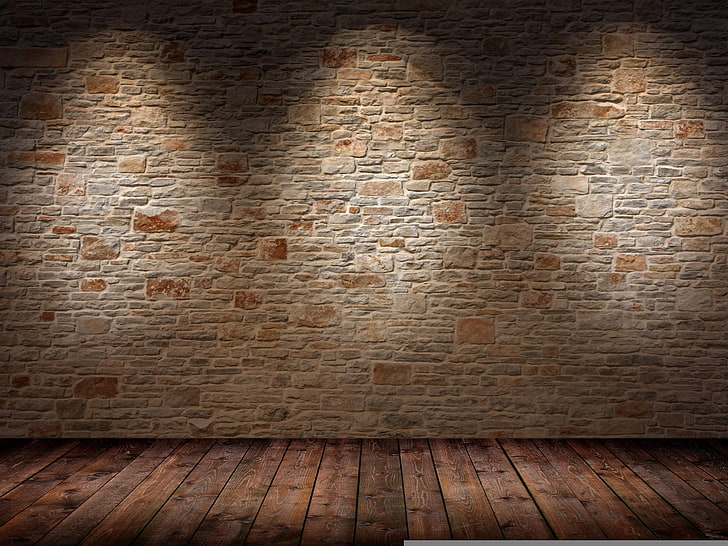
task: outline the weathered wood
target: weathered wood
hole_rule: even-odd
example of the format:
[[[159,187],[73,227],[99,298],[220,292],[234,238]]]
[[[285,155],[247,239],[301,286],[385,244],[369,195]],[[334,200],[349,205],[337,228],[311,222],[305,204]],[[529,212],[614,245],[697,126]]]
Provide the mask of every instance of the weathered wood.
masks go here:
[[[449,440],[438,439],[430,441],[433,458],[450,524],[453,539],[483,539],[487,540],[502,539],[503,535],[491,506],[480,483],[475,469],[461,440]]]
[[[0,496],[6,493],[76,447],[79,442],[66,440],[62,441],[44,440],[36,440],[24,446],[17,452],[12,454],[0,463]]]
[[[553,540],[553,534],[538,508],[502,449],[494,439],[486,440],[466,440],[465,444],[481,484],[492,507],[505,539],[510,540]]]
[[[584,506],[586,510],[610,540],[654,540],[655,536],[629,508],[569,446],[552,440],[535,440],[535,444]]]
[[[400,456],[406,507],[408,532],[410,540],[446,540],[452,538],[446,512],[429,445],[427,440],[400,440]]]
[[[115,544],[130,544],[146,525],[210,448],[214,440],[191,440],[186,442],[166,459],[87,535],[81,543],[87,546],[95,546],[109,542]]]
[[[250,445],[250,440],[229,440],[216,443],[176,490],[173,495],[160,509],[134,542],[136,544],[179,544],[188,542],[214,502],[233,471],[237,466]]]
[[[307,515],[301,540],[301,546],[324,544],[333,545],[349,545],[353,543],[356,519],[356,510],[361,442],[357,440],[328,440],[326,444]]]
[[[396,439],[365,439],[362,443],[359,483],[358,503],[355,544],[366,545],[401,545],[406,536],[406,515],[398,444]]]
[[[604,445],[618,457],[657,492],[682,513],[709,538],[716,539],[728,539],[728,515],[693,488],[679,477],[673,473],[643,450],[632,445],[631,450],[616,441],[607,441]]]
[[[99,490],[92,495],[40,540],[39,544],[45,546],[69,546],[77,544],[135,488],[156,468],[164,461],[181,442],[177,440],[157,440],[150,446],[134,459]]]
[[[10,520],[0,530],[0,542],[12,543],[15,541],[36,542],[87,499],[102,487],[116,474],[125,468],[149,445],[150,441],[138,440],[132,440],[114,444],[94,459],[92,453],[85,457],[76,457],[78,464],[82,464],[84,460],[93,459],[76,471],[73,466],[67,466],[64,471],[70,474],[68,478],[58,483],[29,506],[10,519],[15,512],[10,510],[8,506],[3,506],[2,514]],[[61,461],[73,461],[75,449],[40,473],[36,477],[49,471]],[[29,481],[14,490],[11,494],[18,492]],[[50,485],[50,481],[43,485]]]
[[[285,440],[253,440],[252,444],[235,470],[191,540],[189,545],[213,545],[242,544],[247,535],[285,453],[289,442]]]
[[[246,544],[260,544],[284,546],[297,543],[303,529],[307,510],[324,448],[324,440],[293,440],[289,446],[272,483],[266,495],[260,510],[254,521],[246,540]]]
[[[565,482],[531,441],[523,440],[501,440],[500,442],[540,509],[558,540],[596,539],[605,539],[606,536]]]
[[[595,472],[645,524],[659,539],[698,539],[705,538],[703,534],[668,503],[599,441],[591,440],[569,440],[569,444]]]

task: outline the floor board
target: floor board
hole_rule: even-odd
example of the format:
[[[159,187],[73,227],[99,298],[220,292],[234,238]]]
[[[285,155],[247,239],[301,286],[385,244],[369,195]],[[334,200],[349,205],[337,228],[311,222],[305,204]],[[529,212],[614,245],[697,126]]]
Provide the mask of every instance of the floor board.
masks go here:
[[[586,539],[728,539],[728,449],[722,440],[497,440],[391,439],[352,440],[45,440],[0,440],[0,544],[87,545],[147,544],[350,545],[401,545],[405,539],[507,539],[511,540]]]

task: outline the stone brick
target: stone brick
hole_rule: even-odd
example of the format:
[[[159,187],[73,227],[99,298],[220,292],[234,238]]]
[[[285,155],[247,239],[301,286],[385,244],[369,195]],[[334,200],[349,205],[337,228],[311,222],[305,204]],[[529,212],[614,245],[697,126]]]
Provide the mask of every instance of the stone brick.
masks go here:
[[[56,180],[56,194],[64,196],[68,195],[73,196],[80,196],[85,195],[86,191],[84,180],[82,175],[73,173],[60,173]]]
[[[331,305],[319,304],[300,304],[291,307],[290,319],[298,325],[311,328],[321,328],[340,325],[341,320],[341,313],[337,308]]]
[[[525,249],[531,245],[533,241],[533,228],[529,224],[523,223],[515,223],[511,224],[506,224],[495,226],[488,226],[484,227],[483,244],[492,245],[504,250],[521,250]]]
[[[356,171],[356,163],[354,159],[349,157],[330,157],[332,158],[327,158],[322,161],[322,174],[349,174]]]
[[[488,344],[495,342],[495,328],[493,319],[487,318],[473,317],[458,319],[456,325],[456,342],[461,343]]]
[[[41,316],[40,317],[42,321],[47,322],[55,321],[55,312],[49,311],[43,311],[45,312],[41,312]]]
[[[615,268],[616,271],[642,271],[646,269],[646,258],[644,255],[634,254],[621,254],[616,257]]]
[[[703,120],[679,120],[674,122],[674,136],[679,139],[700,138],[705,138],[704,125]]]
[[[14,388],[21,388],[29,386],[31,382],[30,380],[30,376],[25,374],[20,375],[16,375],[12,376],[10,384]]]
[[[341,276],[341,283],[346,288],[369,288],[384,287],[386,283],[384,278],[380,275],[368,274],[345,274]]]
[[[335,142],[334,147],[334,153],[337,155],[359,157],[364,157],[367,152],[367,142],[362,140],[348,139],[342,139]]]
[[[108,333],[111,326],[111,322],[109,319],[97,317],[82,317],[78,319],[76,327],[76,332],[84,334],[95,334]]]
[[[216,155],[216,170],[223,172],[246,172],[248,169],[248,158],[246,154],[242,153],[221,153]]]
[[[114,259],[119,256],[119,246],[118,241],[107,238],[101,238],[94,236],[83,236],[81,242],[80,255],[82,259],[89,260],[109,260]]]
[[[569,78],[573,77],[576,73],[577,64],[576,59],[572,56],[560,56],[558,57],[553,57],[548,59],[547,64],[547,69],[548,73],[554,76]]]
[[[559,270],[561,266],[559,257],[555,254],[549,253],[536,253],[534,259],[534,268],[538,270]]]
[[[600,103],[593,101],[563,101],[552,106],[552,117],[559,119],[589,119],[602,118],[611,119],[623,117],[625,113],[623,109],[612,104],[604,103]]]
[[[679,288],[676,295],[676,307],[678,311],[693,312],[701,312],[712,309],[713,304],[713,296],[711,290],[706,288],[689,288]]]
[[[68,48],[34,48],[12,47],[0,47],[0,66],[8,68],[20,67],[47,68],[61,68],[66,66],[68,55]]]
[[[548,120],[542,117],[522,115],[514,115],[506,118],[505,125],[505,136],[507,140],[518,141],[545,142],[548,129]]]
[[[80,287],[82,291],[101,291],[105,290],[107,286],[107,282],[103,279],[82,279],[81,282]]]
[[[467,219],[465,204],[461,201],[445,201],[432,204],[432,214],[435,222],[442,223],[465,223]]]
[[[106,76],[102,75],[100,76],[87,76],[85,80],[86,85],[86,89],[89,94],[114,94],[119,92],[119,79],[114,76]]]
[[[634,54],[634,35],[630,34],[608,33],[603,35],[603,49],[605,58],[610,58],[610,59],[626,57],[632,57]]]
[[[613,211],[613,196],[605,194],[593,194],[591,195],[579,196],[575,198],[576,208],[576,212],[579,217],[590,218],[604,218],[612,215]]]
[[[359,190],[360,195],[373,196],[402,195],[402,190],[401,183],[393,180],[386,181],[375,181],[362,183]]]
[[[470,105],[487,105],[496,104],[497,95],[496,94],[496,88],[492,85],[484,83],[470,84],[466,83],[463,86],[460,96],[460,100],[461,104]]]
[[[723,222],[721,218],[715,217],[702,216],[700,217],[676,217],[674,220],[674,231],[675,235],[684,237],[699,236],[708,236],[719,235],[723,233]]]
[[[244,291],[239,291],[235,292],[234,303],[234,307],[244,309],[251,309],[259,307],[263,301],[260,294],[253,291],[246,290]]]
[[[164,394],[164,400],[165,406],[173,408],[187,408],[201,405],[200,404],[200,389],[197,387],[180,386],[176,387],[172,387]]]
[[[7,154],[7,165],[13,167],[33,167],[41,169],[45,168],[54,169],[63,167],[66,159],[66,154],[58,152],[52,152],[47,151],[43,152],[15,152]]]
[[[146,284],[146,298],[153,298],[158,295],[162,295],[173,299],[188,298],[190,295],[190,279],[156,278],[153,279],[147,279]]]
[[[412,162],[412,178],[416,180],[426,179],[439,180],[447,178],[452,170],[449,165],[443,161],[437,160],[429,160],[425,161]]]
[[[619,69],[614,71],[614,75],[612,85],[614,91],[622,93],[634,93],[644,91],[646,88],[646,84],[644,72],[642,69]]]
[[[61,97],[57,94],[45,93],[28,93],[21,98],[19,113],[21,118],[30,119],[57,119],[63,116]]]
[[[525,308],[547,309],[551,307],[553,299],[553,297],[551,293],[545,291],[535,290],[530,290],[532,291],[523,292],[520,297],[521,305]]]
[[[477,262],[478,254],[477,249],[469,247],[449,247],[445,249],[443,256],[443,267],[447,268],[468,269],[473,269]]]
[[[60,399],[55,402],[55,409],[57,417],[61,419],[81,419],[84,417],[86,405],[86,400],[78,398],[72,399]]]
[[[167,62],[183,62],[185,59],[185,54],[184,47],[181,43],[177,42],[168,42],[162,45],[160,56],[160,60]]]
[[[273,239],[263,239],[259,241],[258,252],[260,258],[270,260],[287,260],[287,240],[284,238],[275,238]]]
[[[620,165],[632,167],[651,165],[655,143],[647,139],[619,138],[609,143],[608,147],[609,157],[609,162],[613,165]]]
[[[450,139],[444,139],[440,141],[440,149],[442,157],[449,159],[471,159],[477,157],[478,150],[476,141],[472,138],[452,138]]]
[[[593,237],[595,247],[616,247],[618,243],[618,235],[613,233],[595,233]]]
[[[321,119],[321,114],[320,105],[316,104],[300,104],[296,105],[293,105],[288,108],[289,119],[289,123],[308,125],[315,125],[320,123]]]
[[[234,13],[252,13],[257,11],[257,6],[258,0],[233,0],[232,7]]]
[[[133,229],[138,232],[171,232],[176,230],[179,226],[179,216],[177,212],[167,209],[147,209],[141,210],[137,209],[134,214],[133,225]]]
[[[90,376],[82,379],[75,384],[73,388],[74,397],[87,399],[102,398],[112,398],[118,396],[118,378],[105,376]]]
[[[442,58],[432,55],[414,55],[409,58],[407,63],[406,78],[410,81],[442,81],[444,70]]]
[[[357,67],[358,53],[356,49],[347,47],[331,47],[322,49],[320,54],[321,64],[324,67],[334,68],[347,67]]]
[[[144,173],[146,170],[146,157],[141,155],[132,155],[130,156],[120,156],[118,159],[118,168],[120,173]]]
[[[408,364],[378,362],[373,364],[372,371],[372,380],[374,384],[385,385],[406,385],[411,384],[412,366]]]
[[[380,122],[372,125],[372,138],[375,140],[400,140],[403,136],[403,125],[400,123],[392,123]]]

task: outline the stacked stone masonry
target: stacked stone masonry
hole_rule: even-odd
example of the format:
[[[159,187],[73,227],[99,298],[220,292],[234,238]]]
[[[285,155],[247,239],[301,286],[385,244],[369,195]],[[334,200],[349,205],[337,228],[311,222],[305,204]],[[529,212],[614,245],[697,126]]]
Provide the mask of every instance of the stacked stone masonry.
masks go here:
[[[726,436],[728,428],[728,10],[724,0],[452,0],[222,0],[214,3],[195,0],[14,0],[0,4],[0,291],[0,436],[132,436],[357,437],[382,436]]]

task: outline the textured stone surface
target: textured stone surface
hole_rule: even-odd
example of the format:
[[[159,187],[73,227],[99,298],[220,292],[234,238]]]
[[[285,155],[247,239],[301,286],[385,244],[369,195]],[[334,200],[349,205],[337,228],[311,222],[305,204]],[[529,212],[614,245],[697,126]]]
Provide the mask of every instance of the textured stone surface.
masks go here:
[[[1,436],[374,436],[728,436],[727,411],[728,252],[726,174],[728,82],[725,2],[719,0],[614,2],[381,0],[304,2],[163,0],[132,6],[109,0],[5,1],[0,22],[0,164]],[[19,16],[35,24],[13,27]]]

